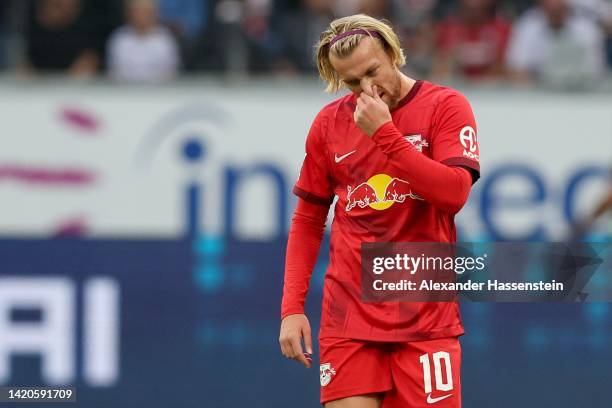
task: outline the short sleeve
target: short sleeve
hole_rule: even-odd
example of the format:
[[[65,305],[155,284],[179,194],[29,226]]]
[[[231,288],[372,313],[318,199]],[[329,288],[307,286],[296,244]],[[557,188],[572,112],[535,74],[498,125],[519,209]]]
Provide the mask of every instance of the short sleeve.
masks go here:
[[[480,177],[479,150],[476,122],[470,105],[466,98],[459,93],[453,93],[442,100],[436,110],[432,136],[432,152],[434,160],[450,166],[460,166],[469,169],[472,174],[473,183]]]
[[[328,206],[332,203],[334,196],[333,188],[331,182],[329,167],[325,156],[326,150],[324,142],[327,128],[327,120],[325,114],[319,113],[312,124],[306,142],[306,152],[299,177],[293,189],[294,194],[307,201],[314,203]]]

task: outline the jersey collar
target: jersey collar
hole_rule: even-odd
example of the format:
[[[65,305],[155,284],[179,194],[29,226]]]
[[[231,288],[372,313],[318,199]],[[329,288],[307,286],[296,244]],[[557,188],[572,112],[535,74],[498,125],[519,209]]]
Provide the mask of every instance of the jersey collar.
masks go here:
[[[416,80],[409,92],[400,100],[398,104],[392,111],[394,111],[402,107],[411,101],[417,94],[423,83],[423,80]]]

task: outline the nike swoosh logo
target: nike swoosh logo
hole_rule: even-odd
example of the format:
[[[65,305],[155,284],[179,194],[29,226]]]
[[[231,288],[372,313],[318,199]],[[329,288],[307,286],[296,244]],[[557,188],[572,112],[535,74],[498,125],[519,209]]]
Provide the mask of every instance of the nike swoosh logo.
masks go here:
[[[351,151],[341,156],[338,156],[336,153],[334,158],[336,163],[338,163],[340,162],[352,154],[356,152],[356,150]]]
[[[440,397],[434,398],[431,397],[431,394],[429,394],[427,398],[427,403],[429,404],[433,404],[452,396],[452,394],[445,395]]]

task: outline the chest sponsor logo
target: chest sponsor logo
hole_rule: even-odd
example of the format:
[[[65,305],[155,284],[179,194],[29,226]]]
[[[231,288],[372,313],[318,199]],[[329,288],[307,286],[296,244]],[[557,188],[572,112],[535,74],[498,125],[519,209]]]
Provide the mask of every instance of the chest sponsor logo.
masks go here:
[[[401,179],[392,177],[386,174],[376,174],[366,181],[361,183],[354,187],[350,186],[347,187],[347,202],[346,209],[347,213],[356,207],[362,208],[369,207],[376,210],[384,210],[390,207],[395,203],[404,203],[408,198],[412,199],[421,200],[423,199],[412,192],[409,182]]]
[[[404,139],[414,145],[414,146],[419,152],[423,152],[423,147],[427,147],[429,146],[428,142],[424,139],[423,139],[421,134],[416,134],[414,135],[410,135],[404,136]]]

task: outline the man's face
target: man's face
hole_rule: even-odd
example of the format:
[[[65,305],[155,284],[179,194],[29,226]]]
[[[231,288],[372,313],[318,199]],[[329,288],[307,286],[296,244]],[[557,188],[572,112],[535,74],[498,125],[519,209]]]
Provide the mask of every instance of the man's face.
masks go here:
[[[154,2],[142,1],[135,1],[129,9],[129,18],[130,22],[136,29],[136,30],[145,32],[154,28],[157,23],[157,11]]]
[[[559,27],[563,25],[567,11],[567,0],[540,0],[539,4],[546,14],[550,24],[554,27]]]
[[[79,10],[80,0],[46,0],[40,3],[40,13],[46,24],[52,27],[61,27],[70,24],[77,16]]]
[[[330,63],[341,79],[354,94],[359,95],[362,91],[372,96],[374,84],[381,98],[391,109],[397,106],[400,99],[401,87],[400,72],[394,65],[388,55],[377,41],[369,37],[364,37],[348,57],[342,58],[337,57],[334,53],[330,52]]]

